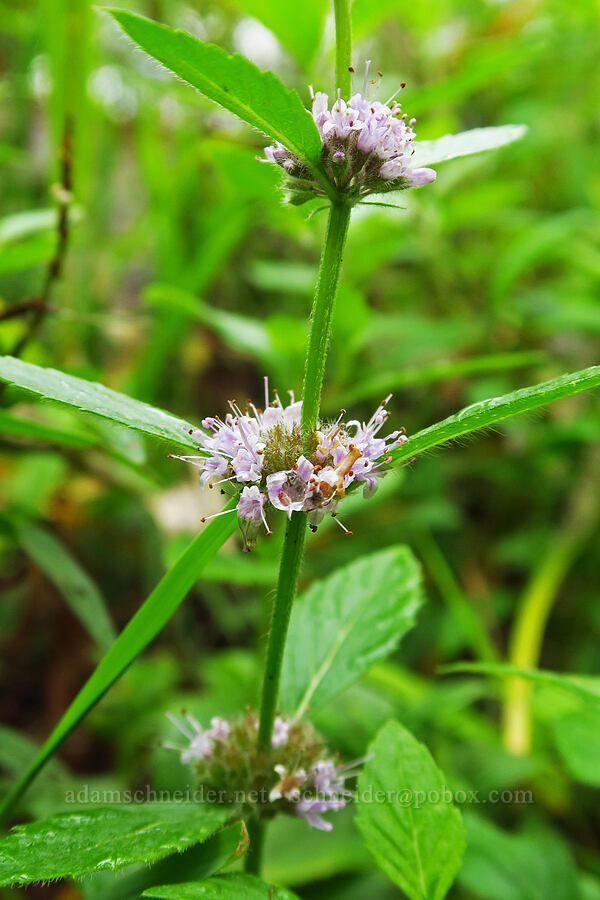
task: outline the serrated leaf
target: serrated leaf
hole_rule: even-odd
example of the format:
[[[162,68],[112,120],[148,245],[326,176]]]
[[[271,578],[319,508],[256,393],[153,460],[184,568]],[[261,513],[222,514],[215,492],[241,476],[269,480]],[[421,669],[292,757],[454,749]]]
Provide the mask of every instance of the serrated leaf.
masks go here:
[[[9,356],[0,357],[0,379],[45,398],[83,410],[167,441],[174,445],[196,449],[196,443],[188,432],[194,426],[162,410],[112,390],[98,383],[87,381],[50,368],[40,367]]]
[[[554,379],[501,396],[492,398],[470,405],[459,412],[437,423],[410,436],[407,442],[391,452],[393,467],[427,450],[441,445],[464,435],[490,426],[520,413],[526,412],[590,389],[600,385],[600,366],[594,366],[587,369],[561,376]]]
[[[129,622],[70,705],[32,762],[0,806],[0,820],[7,814],[41,769],[81,721],[167,623],[199,576],[205,564],[220,548],[236,527],[237,517],[233,514],[214,519],[190,544],[162,579],[142,606]],[[226,508],[233,509],[233,502]]]
[[[106,651],[115,639],[116,633],[104,600],[97,586],[64,546],[49,532],[40,526],[25,520],[14,520],[12,524],[17,541],[39,568],[56,586],[73,612],[81,622],[101,651]]]
[[[247,845],[247,832],[243,822],[239,821],[222,828],[204,842],[191,847],[182,852],[178,852],[156,862],[150,866],[140,866],[117,874],[105,872],[86,877],[80,886],[86,900],[138,900],[143,891],[155,885],[165,885],[176,884],[183,879],[197,881],[204,880],[215,874],[243,854]]]
[[[443,900],[456,874],[464,849],[464,832],[459,811],[452,803],[452,794],[444,776],[425,747],[397,722],[391,720],[379,733],[368,750],[374,757],[367,761],[359,780],[356,822],[368,848],[381,868],[404,892],[410,900]]]
[[[90,810],[84,809],[65,814],[54,815],[45,820],[15,827],[9,836],[0,841],[0,885],[25,884],[67,877],[80,877],[86,874],[107,870],[113,871],[135,863],[148,863],[187,848],[206,839],[220,827],[230,814],[230,808],[197,804],[173,804],[152,803]]]
[[[273,73],[261,71],[243,56],[237,54],[229,55],[221,48],[213,44],[202,42],[190,35],[124,10],[113,9],[108,10],[129,37],[151,56],[180,78],[209,98],[271,138],[282,143],[298,157],[313,166],[319,164],[322,146],[319,133],[312,117],[305,109],[297,93],[286,88]]]
[[[232,874],[211,878],[203,882],[178,884],[152,888],[144,892],[143,897],[159,898],[157,900],[195,900],[200,897],[206,900],[298,900],[296,895],[287,890],[268,883],[255,876],[247,874]]]
[[[314,708],[321,706],[361,676],[376,661],[394,650],[402,636],[413,626],[416,613],[422,603],[420,566],[408,547],[397,546],[364,557],[336,571],[327,578],[315,582],[303,596],[297,600],[292,613],[282,672],[281,695],[282,708],[302,714],[309,705]]]
[[[417,167],[430,165],[460,157],[498,148],[522,138],[527,133],[527,127],[523,125],[505,125],[501,126],[478,128],[456,134],[446,135],[436,140],[428,141],[415,141],[414,146],[414,153],[411,160],[411,165]]]

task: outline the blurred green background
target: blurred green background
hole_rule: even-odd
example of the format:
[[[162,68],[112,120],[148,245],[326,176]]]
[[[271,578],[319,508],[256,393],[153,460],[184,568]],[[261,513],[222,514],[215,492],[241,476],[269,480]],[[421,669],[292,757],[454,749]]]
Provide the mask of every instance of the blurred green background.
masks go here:
[[[300,390],[307,321],[325,221],[324,213],[282,205],[276,168],[257,162],[261,138],[172,78],[130,45],[107,16],[84,0],[0,1],[0,351],[12,353],[30,327],[31,317],[6,313],[39,294],[56,242],[54,224],[65,126],[72,135],[70,232],[62,279],[52,288],[50,311],[23,349],[22,358],[103,383],[194,421],[225,410],[227,399],[261,395],[263,373],[281,390]],[[530,126],[526,139],[499,151],[440,165],[435,185],[396,197],[401,209],[357,208],[353,215],[327,370],[324,413],[366,416],[390,390],[393,420],[410,434],[472,402],[597,363],[600,332],[600,126],[599,7],[593,0],[423,0],[419,3],[355,0],[353,11],[357,89],[367,57],[384,73],[376,94],[383,101],[405,80],[402,100],[421,140],[477,126],[522,122]],[[598,523],[600,409],[597,398],[586,394],[429,457],[387,478],[373,501],[348,500],[344,520],[355,532],[350,540],[328,525],[309,541],[303,583],[373,549],[404,541],[412,546],[425,568],[429,602],[395,660],[377,669],[318,722],[332,744],[347,756],[359,755],[382,721],[395,714],[426,741],[454,784],[483,790],[528,787],[536,802],[490,804],[469,811],[471,839],[464,868],[449,896],[458,900],[599,900],[600,722],[550,687],[535,690],[532,752],[514,757],[502,746],[501,683],[438,676],[438,666],[461,659],[506,657],[511,631],[529,584],[552,606],[539,664],[548,669],[593,674],[599,672]],[[0,785],[5,788],[62,713],[113,633],[125,624],[219,498],[199,491],[193,474],[158,447],[124,430],[4,391],[0,413],[0,681]],[[204,718],[255,703],[258,666],[282,529],[249,557],[231,540],[152,648],[66,744],[59,763],[27,794],[20,813],[39,815],[59,807],[65,783],[173,785],[188,778],[175,758],[157,746],[168,730],[163,711],[186,704]],[[149,0],[121,4],[244,54],[297,89],[308,105],[308,83],[333,95],[333,21],[327,2]],[[328,837],[284,820],[272,829],[267,876],[297,887],[303,898],[397,897],[358,845],[350,815]],[[81,894],[70,887],[28,889],[27,896],[93,897],[96,881]],[[497,826],[518,834],[492,833],[479,850],[477,836]]]

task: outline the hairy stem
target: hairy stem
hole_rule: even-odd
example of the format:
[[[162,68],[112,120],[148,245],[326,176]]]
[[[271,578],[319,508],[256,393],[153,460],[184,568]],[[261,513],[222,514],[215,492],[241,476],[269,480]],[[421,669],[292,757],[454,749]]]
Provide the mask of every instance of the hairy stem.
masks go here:
[[[325,244],[322,256],[311,316],[311,326],[306,357],[303,392],[302,425],[303,436],[306,443],[316,426],[319,412],[327,351],[330,334],[332,316],[342,260],[342,256],[350,218],[350,207],[339,204],[333,204],[330,210]]]
[[[336,32],[336,92],[339,87],[342,97],[349,97],[351,93],[351,19],[350,0],[334,0],[334,5]]]
[[[351,208],[336,197],[332,197],[324,248],[322,253],[312,312],[303,383],[303,401],[301,425],[305,446],[316,426],[319,413],[326,357],[333,310],[341,268],[342,256],[350,220]],[[274,602],[267,646],[261,701],[258,737],[258,748],[266,754],[270,753],[286,639],[302,560],[307,524],[307,513],[294,512],[288,522],[281,556],[277,589]],[[337,85],[345,95],[350,95],[351,35],[350,0],[335,0],[336,42],[336,73]],[[255,847],[247,863],[247,870],[258,874],[260,870],[264,826],[257,820],[251,820],[248,824],[251,842]]]
[[[305,442],[310,437],[317,424],[331,320],[341,265],[342,254],[350,217],[350,207],[332,204],[330,211],[325,244],[321,260],[313,307],[305,367],[302,416],[302,429]],[[277,589],[269,634],[263,682],[258,739],[259,748],[269,753],[273,726],[276,713],[282,662],[289,623],[303,552],[307,520],[306,513],[294,512],[288,524],[281,557]]]
[[[258,748],[269,754],[277,704],[282,664],[286,638],[302,558],[306,529],[306,513],[294,512],[289,521],[286,531],[280,565],[277,589],[273,609],[268,641],[262,693],[258,739]]]
[[[246,826],[248,831],[249,845],[247,852],[244,859],[244,867],[246,872],[258,875],[261,868],[264,831],[264,824],[259,819],[257,815],[251,815],[246,822]]]

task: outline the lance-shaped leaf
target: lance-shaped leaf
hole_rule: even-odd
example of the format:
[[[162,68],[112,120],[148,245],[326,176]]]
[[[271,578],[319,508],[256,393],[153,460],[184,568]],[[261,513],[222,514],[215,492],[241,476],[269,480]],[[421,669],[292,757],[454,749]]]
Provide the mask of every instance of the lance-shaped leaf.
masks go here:
[[[524,668],[505,663],[481,662],[460,662],[441,666],[439,670],[442,674],[467,673],[503,678],[519,677],[531,682],[550,687],[554,687],[568,692],[587,702],[597,709],[600,709],[600,677],[558,672],[541,669],[532,669]]]
[[[523,125],[506,125],[502,126],[478,128],[456,134],[446,135],[436,140],[414,142],[415,151],[410,163],[415,166],[427,166],[460,157],[474,154],[484,151],[495,149],[520,139],[526,134],[527,127]]]
[[[95,583],[69,552],[50,532],[38,525],[25,520],[14,520],[12,524],[13,531],[19,544],[47,577],[52,581],[63,596],[73,612],[81,622],[101,651],[106,651],[115,640],[116,634],[103,597]]]
[[[129,37],[151,56],[180,78],[204,95],[273,139],[279,141],[301,159],[313,166],[319,164],[321,152],[321,138],[312,117],[303,106],[297,93],[286,88],[273,73],[261,71],[243,56],[236,54],[230,55],[216,45],[203,42],[188,34],[124,10],[112,9],[109,11]]]
[[[0,357],[0,379],[45,398],[83,410],[167,441],[172,444],[195,449],[196,443],[189,433],[193,426],[171,414],[108,388],[103,385],[75,377],[53,369],[40,367],[9,356]]]
[[[37,774],[81,721],[166,624],[178,607],[199,576],[205,564],[218,550],[233,531],[237,523],[237,516],[233,513],[215,519],[195,538],[173,566],[161,580],[149,597],[123,630],[71,704],[32,762],[0,807],[0,820],[8,813]],[[227,509],[233,509],[235,505],[232,500]]]
[[[379,733],[369,749],[372,758],[368,760],[359,779],[356,822],[368,848],[381,868],[404,892],[410,900],[443,900],[455,876],[464,850],[464,832],[459,811],[452,803],[452,793],[442,773],[423,744],[397,722],[390,720]]]
[[[469,433],[494,425],[498,422],[518,414],[529,411],[600,385],[600,366],[594,366],[498,397],[485,400],[471,405],[438,423],[410,436],[408,441],[391,452],[391,465],[396,465],[421,453]]]
[[[141,864],[118,873],[105,871],[84,879],[81,884],[82,892],[86,900],[138,900],[143,891],[155,885],[166,885],[177,884],[183,881],[199,882],[209,878],[244,855],[248,846],[248,834],[243,821],[238,821],[220,829],[202,844],[197,844],[181,852],[176,852],[148,866]]]
[[[367,671],[375,661],[392,652],[403,635],[413,626],[416,613],[422,603],[420,566],[408,547],[397,546],[364,557],[312,585],[296,603],[293,609],[282,671],[281,704],[285,710],[296,710],[296,715],[301,715],[308,707],[315,708],[327,702]]]
[[[232,811],[224,805],[149,803],[93,809],[79,809],[71,813],[54,815],[44,820],[16,827],[10,835],[0,841],[0,885],[25,884],[67,877],[77,877],[106,870],[113,871],[135,863],[148,863],[176,852],[180,852],[207,838],[223,824]]]
[[[253,875],[237,873],[228,875],[217,876],[201,882],[167,885],[149,889],[142,896],[164,900],[299,900],[296,895],[285,889],[271,884]]]

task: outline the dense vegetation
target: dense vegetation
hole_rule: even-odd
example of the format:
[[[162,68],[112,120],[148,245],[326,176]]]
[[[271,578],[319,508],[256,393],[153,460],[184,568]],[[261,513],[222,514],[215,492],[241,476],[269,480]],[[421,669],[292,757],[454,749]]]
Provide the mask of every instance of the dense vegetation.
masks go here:
[[[331,196],[284,204],[278,167],[262,162],[264,136],[167,73],[123,35],[114,19],[85,0],[0,1],[0,586],[0,789],[7,824],[37,822],[0,843],[0,885],[1,897],[113,898],[266,897],[343,900],[405,896],[418,900],[599,900],[600,668],[597,558],[600,484],[598,369],[600,250],[598,11],[592,0],[403,3],[354,0],[352,7],[354,90],[361,89],[365,59],[373,59],[373,95],[383,102],[405,81],[400,99],[422,141],[482,127],[524,123],[526,136],[497,149],[440,163],[434,185],[372,197],[352,209],[323,383],[322,419],[368,419],[388,392],[391,427],[407,430],[374,497],[350,490],[339,508],[349,538],[327,517],[307,539],[281,680],[280,711],[300,710],[297,743],[308,760],[322,740],[345,761],[363,758],[359,786],[411,793],[377,805],[359,799],[331,815],[332,833],[310,829],[300,816],[280,815],[264,825],[242,808],[232,821],[223,805],[128,803],[127,791],[151,801],[195,785],[195,776],[164,743],[178,742],[167,714],[188,710],[204,727],[216,716],[233,721],[243,747],[260,704],[265,649],[286,524],[284,512],[269,515],[272,532],[246,554],[233,515],[202,522],[223,507],[219,489],[200,489],[196,471],[167,455],[194,452],[188,429],[238,403],[262,397],[264,374],[283,396],[301,396],[311,309]],[[326,2],[141,0],[126,7],[243,56],[310,102],[309,84],[334,96],[347,36]],[[275,139],[298,133],[298,155],[310,158],[310,139],[289,93],[243,69],[253,111],[239,114]],[[150,47],[134,32],[133,38],[159,59],[169,50],[167,37]],[[265,830],[261,867],[253,853]],[[205,782],[224,777],[207,766]]]

